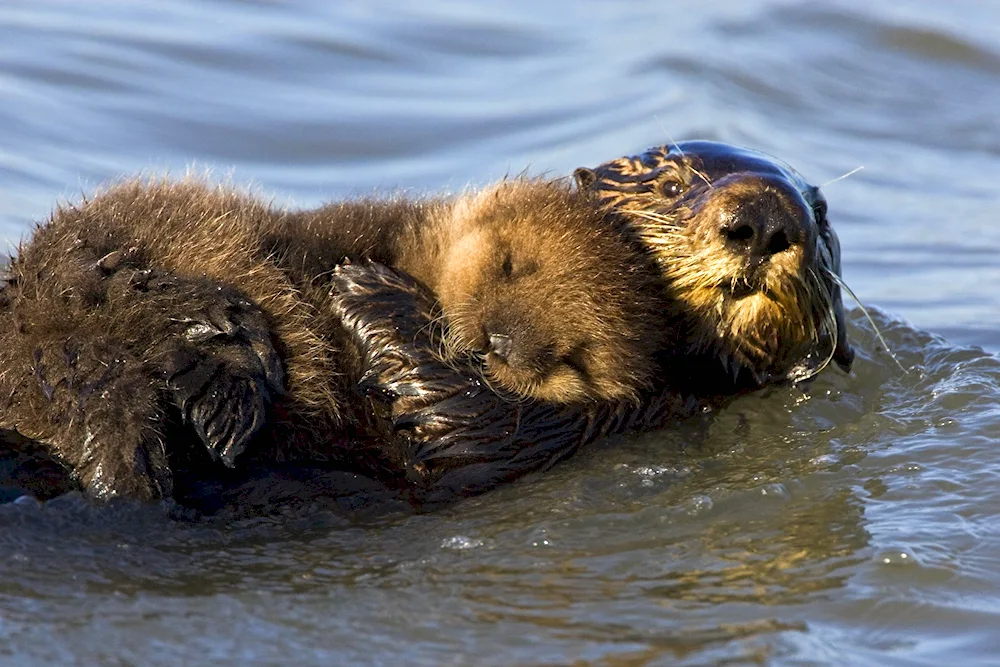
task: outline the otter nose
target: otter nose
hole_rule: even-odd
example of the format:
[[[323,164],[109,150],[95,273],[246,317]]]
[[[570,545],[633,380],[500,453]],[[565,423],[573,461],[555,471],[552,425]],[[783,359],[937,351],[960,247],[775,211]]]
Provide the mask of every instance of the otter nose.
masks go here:
[[[489,334],[489,352],[495,355],[506,362],[512,349],[512,340],[510,336],[502,334]]]
[[[746,255],[750,260],[758,262],[785,251],[795,245],[802,243],[803,235],[802,223],[781,198],[774,193],[767,192],[743,202],[725,218],[720,230],[728,245],[735,251]]]

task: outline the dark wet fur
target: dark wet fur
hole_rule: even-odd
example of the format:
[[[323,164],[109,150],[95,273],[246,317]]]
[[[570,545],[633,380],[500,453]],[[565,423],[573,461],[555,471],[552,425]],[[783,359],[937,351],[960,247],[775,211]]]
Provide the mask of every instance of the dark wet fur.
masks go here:
[[[676,347],[683,354],[675,359],[679,371],[701,364],[724,368],[737,386],[754,387],[787,380],[800,381],[817,373],[831,360],[848,371],[854,354],[847,340],[840,286],[830,275],[840,275],[840,249],[837,235],[827,219],[825,198],[789,165],[757,151],[710,141],[692,141],[651,148],[642,154],[609,161],[593,169],[581,168],[575,173],[578,183],[610,208],[629,218],[629,227],[656,256],[662,272],[670,317],[682,326],[689,345]]]
[[[351,379],[360,369],[342,328],[327,315],[328,271],[345,256],[366,256],[392,262],[395,237],[434,204],[390,199],[340,204],[302,213],[284,213],[231,188],[192,181],[127,182],[78,205],[59,208],[50,221],[39,226],[8,267],[0,307],[0,425],[47,443],[91,496],[149,499],[174,495],[175,472],[233,465],[239,455],[250,465],[259,460],[352,461],[345,443],[365,441],[368,407],[354,400]],[[332,217],[345,221],[343,225],[325,224]]]
[[[664,389],[646,394],[641,404],[630,401],[609,401],[572,407],[534,402],[512,402],[490,390],[475,371],[443,364],[426,341],[415,336],[423,329],[434,307],[430,295],[407,277],[378,264],[347,265],[337,269],[334,305],[362,350],[368,370],[360,386],[386,405],[385,416],[391,423],[406,464],[414,501],[425,507],[481,492],[532,471],[546,468],[600,437],[629,430],[659,428],[726,401],[722,396],[701,396]],[[386,317],[371,317],[375,312]]]

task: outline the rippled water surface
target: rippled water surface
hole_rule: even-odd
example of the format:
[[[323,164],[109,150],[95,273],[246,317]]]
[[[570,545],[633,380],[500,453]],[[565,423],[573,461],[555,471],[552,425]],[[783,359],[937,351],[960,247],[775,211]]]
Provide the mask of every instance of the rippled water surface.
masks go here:
[[[752,146],[782,157],[820,184],[863,164],[864,170],[825,189],[843,243],[846,279],[868,305],[909,373],[903,374],[881,350],[859,311],[851,315],[859,357],[851,377],[829,370],[806,391],[786,387],[742,399],[709,422],[601,444],[548,473],[431,515],[346,516],[316,507],[265,519],[181,521],[161,507],[92,507],[72,496],[41,505],[28,498],[0,507],[0,663],[121,664],[695,664],[738,662],[857,664],[964,664],[994,660],[1000,649],[1000,382],[1000,224],[1000,4],[975,2],[786,2],[644,3],[445,2],[320,3],[264,0],[176,0],[172,2],[9,0],[0,5],[0,232],[12,245],[55,204],[125,173],[211,168],[302,206],[372,189],[456,190],[525,169],[560,173],[674,139],[711,138]]]

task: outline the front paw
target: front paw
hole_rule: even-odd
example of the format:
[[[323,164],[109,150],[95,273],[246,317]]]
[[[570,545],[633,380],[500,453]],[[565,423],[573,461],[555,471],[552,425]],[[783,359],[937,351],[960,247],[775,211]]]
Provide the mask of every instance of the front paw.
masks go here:
[[[353,339],[361,356],[363,372],[357,384],[360,390],[393,405],[392,414],[398,415],[416,410],[468,389],[469,384],[480,385],[479,379],[460,375],[458,360],[444,360],[437,354],[441,346],[437,336],[441,331],[433,325],[438,315],[434,295],[407,275],[375,262],[353,263],[337,266],[332,277],[331,304],[340,321]]]
[[[333,272],[332,308],[358,347],[363,371],[356,388],[377,403],[376,415],[385,420],[378,425],[401,451],[410,471],[420,479],[430,474],[429,461],[456,455],[477,458],[477,442],[467,436],[469,429],[500,420],[516,425],[518,406],[491,392],[476,368],[459,359],[443,359],[440,355],[439,329],[433,326],[436,314],[433,295],[410,277],[375,262],[341,265]]]
[[[183,420],[194,429],[214,458],[232,468],[236,458],[265,423],[272,399],[284,391],[285,374],[280,356],[273,346],[266,317],[253,303],[232,290],[221,288],[216,291],[217,302],[186,319],[183,332],[168,342],[160,364],[160,371],[165,379],[173,403],[180,409]]]

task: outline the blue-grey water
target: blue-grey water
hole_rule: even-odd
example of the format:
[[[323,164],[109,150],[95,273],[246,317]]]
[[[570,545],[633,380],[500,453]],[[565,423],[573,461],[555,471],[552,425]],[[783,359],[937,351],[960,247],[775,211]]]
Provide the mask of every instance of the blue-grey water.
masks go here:
[[[824,188],[844,247],[845,277],[872,313],[908,373],[893,365],[857,309],[850,315],[859,357],[851,376],[829,370],[806,391],[785,387],[742,399],[710,422],[600,444],[552,471],[431,515],[347,516],[318,506],[256,520],[177,521],[166,507],[94,507],[73,496],[42,505],[28,497],[0,508],[0,664],[174,665],[187,664],[772,664],[933,665],[995,662],[1000,650],[1000,250],[1000,4],[968,0],[880,3],[747,0],[653,3],[423,0],[364,3],[275,0],[174,0],[170,2],[7,0],[0,4],[0,233],[12,246],[61,199],[74,198],[121,174],[209,169],[298,206],[372,190],[456,191],[525,169],[559,174],[672,140],[711,137],[777,154],[819,184],[863,165],[864,170]]]

